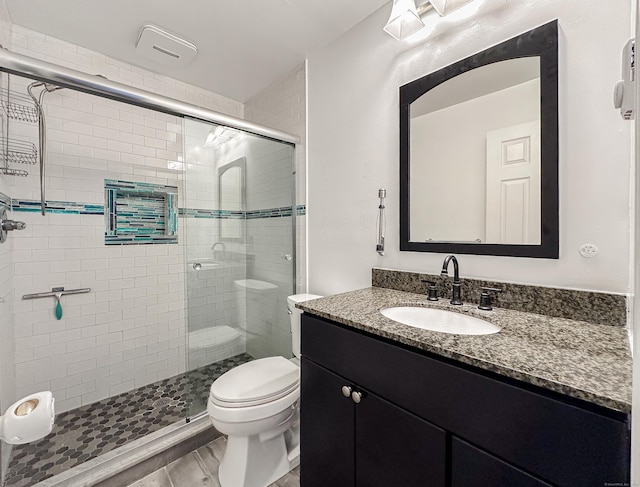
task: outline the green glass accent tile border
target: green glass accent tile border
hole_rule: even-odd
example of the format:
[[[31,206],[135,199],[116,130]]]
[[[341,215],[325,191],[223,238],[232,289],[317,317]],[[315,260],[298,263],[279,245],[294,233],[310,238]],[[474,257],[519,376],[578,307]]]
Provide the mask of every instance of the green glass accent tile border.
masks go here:
[[[3,193],[0,193],[0,208],[5,208],[3,209],[10,210],[12,207],[12,199]]]
[[[45,208],[47,213],[79,214],[86,215],[104,215],[104,205],[88,204],[76,202],[54,201],[46,201]],[[30,200],[15,199],[11,201],[11,207],[13,211],[22,212],[40,212],[41,206],[40,201]]]
[[[272,218],[275,218],[292,216],[292,207],[281,207],[279,208],[266,209],[256,210],[250,210],[245,212],[246,216],[246,219]]]
[[[230,219],[257,218],[267,218],[291,216],[291,208],[283,207],[289,210],[283,212],[281,208],[272,209],[254,210],[249,212],[241,211],[210,210],[206,209],[182,208],[178,208],[178,216],[189,218]],[[75,202],[55,201],[46,201],[46,213],[76,214],[91,215],[104,215],[104,205]],[[0,192],[0,206],[6,206],[14,211],[23,212],[40,212],[40,202],[35,200],[17,199],[12,200]],[[296,208],[296,216],[302,216],[306,215],[306,205],[298,205]],[[251,216],[247,215],[251,212]]]
[[[239,211],[218,210],[183,208],[179,208],[179,215],[189,218],[197,218],[220,219],[245,219],[245,211]]]

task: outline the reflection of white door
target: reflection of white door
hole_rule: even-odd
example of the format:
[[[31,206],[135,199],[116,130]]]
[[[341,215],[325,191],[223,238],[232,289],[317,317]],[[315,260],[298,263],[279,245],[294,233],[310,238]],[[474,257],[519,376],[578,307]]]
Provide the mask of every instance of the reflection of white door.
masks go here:
[[[538,120],[493,131],[487,133],[486,190],[486,243],[517,244],[541,244],[540,226],[540,218],[541,212],[540,199],[540,124]]]

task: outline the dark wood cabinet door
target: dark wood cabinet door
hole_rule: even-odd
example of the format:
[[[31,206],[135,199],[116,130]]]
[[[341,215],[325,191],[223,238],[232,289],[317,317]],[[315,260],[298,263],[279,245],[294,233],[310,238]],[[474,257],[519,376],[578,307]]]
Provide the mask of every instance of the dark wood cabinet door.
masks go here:
[[[354,453],[354,411],[355,405],[351,398],[344,397],[341,390],[344,385],[351,385],[343,378],[309,361],[302,358],[301,371],[301,401],[300,405],[301,425],[301,484],[305,487],[353,487],[355,482],[354,469],[355,460]]]
[[[446,435],[445,431],[374,395],[363,391],[362,401],[355,406],[356,436],[356,487],[444,487],[446,480]]]
[[[551,487],[551,484],[546,483],[511,465],[455,437],[452,440],[452,487]]]

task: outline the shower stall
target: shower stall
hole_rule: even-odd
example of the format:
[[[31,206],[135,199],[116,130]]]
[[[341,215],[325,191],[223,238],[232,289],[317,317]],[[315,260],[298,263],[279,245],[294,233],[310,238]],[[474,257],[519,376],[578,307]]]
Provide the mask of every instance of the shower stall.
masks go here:
[[[193,105],[5,51],[0,53],[0,114],[2,145],[0,152],[0,203],[12,220],[24,221],[27,228],[10,232],[0,250],[0,409],[25,395],[51,389],[56,400],[56,421],[52,434],[30,445],[1,445],[2,486],[28,486],[47,480],[46,486],[69,481],[76,473],[100,479],[101,458],[113,463],[139,454],[203,431],[210,426],[205,414],[209,388],[214,379],[240,362],[273,355],[292,356],[286,297],[295,293],[295,208],[294,163],[295,137]],[[91,289],[88,293],[24,300],[23,295],[59,290]],[[47,94],[33,101],[28,95],[29,84],[39,82]]]

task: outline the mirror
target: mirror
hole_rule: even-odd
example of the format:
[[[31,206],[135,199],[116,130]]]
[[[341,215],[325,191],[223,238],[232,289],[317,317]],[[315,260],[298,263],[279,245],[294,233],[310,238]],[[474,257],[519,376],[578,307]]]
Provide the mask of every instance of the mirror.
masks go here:
[[[557,22],[556,20],[405,85],[400,88],[401,250],[531,257],[558,258],[558,135]]]
[[[218,170],[219,194],[219,206],[221,217],[219,220],[220,239],[224,241],[242,240],[244,237],[244,216],[245,204],[244,200],[245,190],[245,158],[243,157],[222,166]]]

